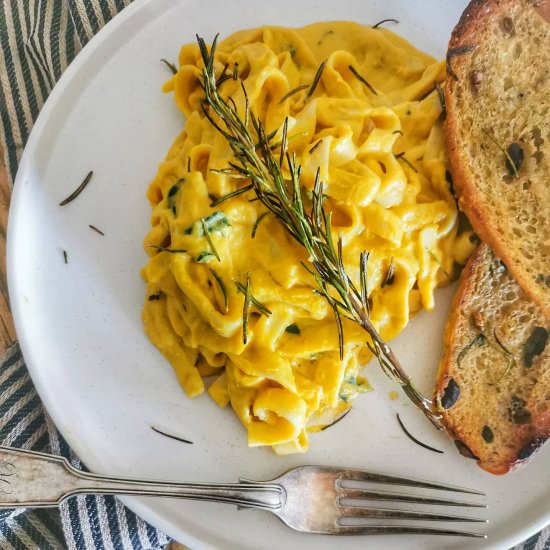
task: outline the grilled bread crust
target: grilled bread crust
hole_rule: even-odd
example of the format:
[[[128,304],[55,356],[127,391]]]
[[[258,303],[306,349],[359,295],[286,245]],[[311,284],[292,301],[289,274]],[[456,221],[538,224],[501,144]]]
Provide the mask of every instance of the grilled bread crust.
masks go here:
[[[446,104],[447,152],[455,190],[460,206],[483,241],[489,244],[506,265],[524,291],[550,316],[550,22],[550,0],[474,0],[469,5],[452,33],[447,56]]]

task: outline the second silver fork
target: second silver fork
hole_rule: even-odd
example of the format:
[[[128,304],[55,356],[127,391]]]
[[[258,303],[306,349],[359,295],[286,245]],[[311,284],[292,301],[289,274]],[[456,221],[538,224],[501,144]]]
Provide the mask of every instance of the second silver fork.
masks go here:
[[[410,534],[449,535],[486,538],[484,534],[429,526],[388,524],[386,520],[398,520],[432,522],[485,522],[485,519],[423,511],[386,508],[365,504],[373,501],[435,506],[487,507],[483,503],[474,501],[467,502],[450,499],[390,492],[370,487],[366,488],[364,483],[402,486],[483,496],[481,491],[432,482],[367,472],[362,470],[312,466],[304,466],[293,469],[270,481],[260,482],[242,479],[236,484],[166,482],[110,477],[80,471],[72,466],[64,457],[0,446],[0,508],[29,507],[54,507],[70,496],[81,494],[128,495],[167,497],[230,503],[243,508],[253,508],[271,512],[292,528],[298,531],[333,535]]]

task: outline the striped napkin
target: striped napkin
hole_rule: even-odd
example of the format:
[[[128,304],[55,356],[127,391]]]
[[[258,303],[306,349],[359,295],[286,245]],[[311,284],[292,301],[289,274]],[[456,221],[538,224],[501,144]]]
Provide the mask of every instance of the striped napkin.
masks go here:
[[[132,0],[2,0],[0,8],[0,139],[3,145],[7,170],[13,182],[23,149],[39,111],[59,77],[78,52],[101,27]],[[58,510],[0,511],[0,550],[56,550],[67,548],[74,550],[145,550],[162,548],[170,541],[167,537],[143,521],[112,497],[79,496],[70,500]],[[0,440],[2,444],[60,454],[67,457],[77,466],[81,466],[43,408],[29,376],[18,345],[14,344],[0,361]],[[550,550],[550,529],[546,529],[513,550]]]

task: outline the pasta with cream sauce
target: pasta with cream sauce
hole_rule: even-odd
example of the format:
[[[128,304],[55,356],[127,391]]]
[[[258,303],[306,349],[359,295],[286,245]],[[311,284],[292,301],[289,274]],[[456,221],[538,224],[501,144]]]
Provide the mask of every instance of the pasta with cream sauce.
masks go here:
[[[187,120],[150,185],[147,195],[153,209],[152,228],[144,241],[149,260],[142,273],[148,287],[142,318],[147,335],[173,366],[184,391],[192,398],[207,390],[218,406],[231,406],[247,430],[249,446],[270,445],[281,455],[308,449],[308,434],[349,408],[356,395],[371,389],[360,369],[370,358],[363,329],[344,318],[345,353],[341,361],[333,312],[323,297],[316,294],[314,277],[301,265],[309,259],[276,218],[249,191],[226,197],[248,183],[224,171],[232,160],[231,148],[201,110],[202,89],[199,82],[202,61],[197,44],[181,48],[178,72],[164,85]],[[469,232],[458,233],[457,208],[446,178],[440,94],[435,85],[444,81],[445,66],[390,31],[346,22],[325,22],[298,29],[268,27],[238,32],[218,44],[216,62],[220,95],[232,98],[240,112],[244,112],[244,84],[252,112],[263,122],[275,145],[280,141],[283,121],[288,117],[288,146],[302,167],[301,178],[306,201],[319,168],[324,185],[324,208],[332,213],[332,233],[342,239],[345,270],[358,284],[360,252],[369,250],[368,287],[372,321],[384,339],[391,339],[404,329],[414,312],[434,307],[434,289],[449,282],[455,262],[463,263],[472,249]],[[243,288],[248,276],[253,299],[245,341],[243,337]]]

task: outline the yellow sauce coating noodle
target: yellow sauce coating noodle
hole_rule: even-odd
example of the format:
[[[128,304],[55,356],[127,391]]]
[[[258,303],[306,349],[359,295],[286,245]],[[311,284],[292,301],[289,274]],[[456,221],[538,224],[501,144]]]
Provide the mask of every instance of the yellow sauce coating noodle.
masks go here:
[[[165,86],[186,118],[185,129],[175,140],[147,193],[153,209],[151,230],[144,242],[150,258],[142,273],[148,288],[142,317],[147,335],[173,366],[186,393],[192,398],[205,391],[205,378],[210,381],[208,392],[220,407],[230,404],[248,431],[249,446],[270,445],[280,454],[306,451],[309,431],[318,430],[327,414],[333,417],[350,406],[356,395],[371,388],[359,373],[369,354],[365,352],[366,333],[344,318],[345,352],[341,362],[333,312],[323,298],[314,293],[315,280],[300,264],[308,259],[300,247],[249,190],[213,206],[212,202],[247,185],[246,181],[222,172],[233,159],[228,143],[201,112],[203,92],[198,82],[202,64],[198,46],[192,43],[181,48],[178,72]],[[385,340],[396,336],[420,308],[433,309],[435,287],[448,283],[455,261],[464,262],[472,247],[467,234],[457,236],[457,209],[446,178],[441,122],[442,108],[435,84],[444,80],[445,67],[388,30],[343,22],[326,22],[299,29],[268,27],[238,32],[218,44],[215,74],[239,75],[224,78],[218,89],[224,97],[231,97],[242,114],[245,103],[241,80],[246,88],[251,110],[264,124],[274,144],[280,141],[282,124],[288,116],[289,147],[301,165],[306,199],[318,168],[325,186],[325,209],[332,212],[333,235],[342,237],[345,269],[358,285],[360,251],[369,250],[368,283],[373,322]],[[248,323],[248,343],[243,343],[243,286],[249,271],[252,296],[270,311],[269,315],[252,303]],[[310,87],[323,60],[325,66],[313,94]]]

